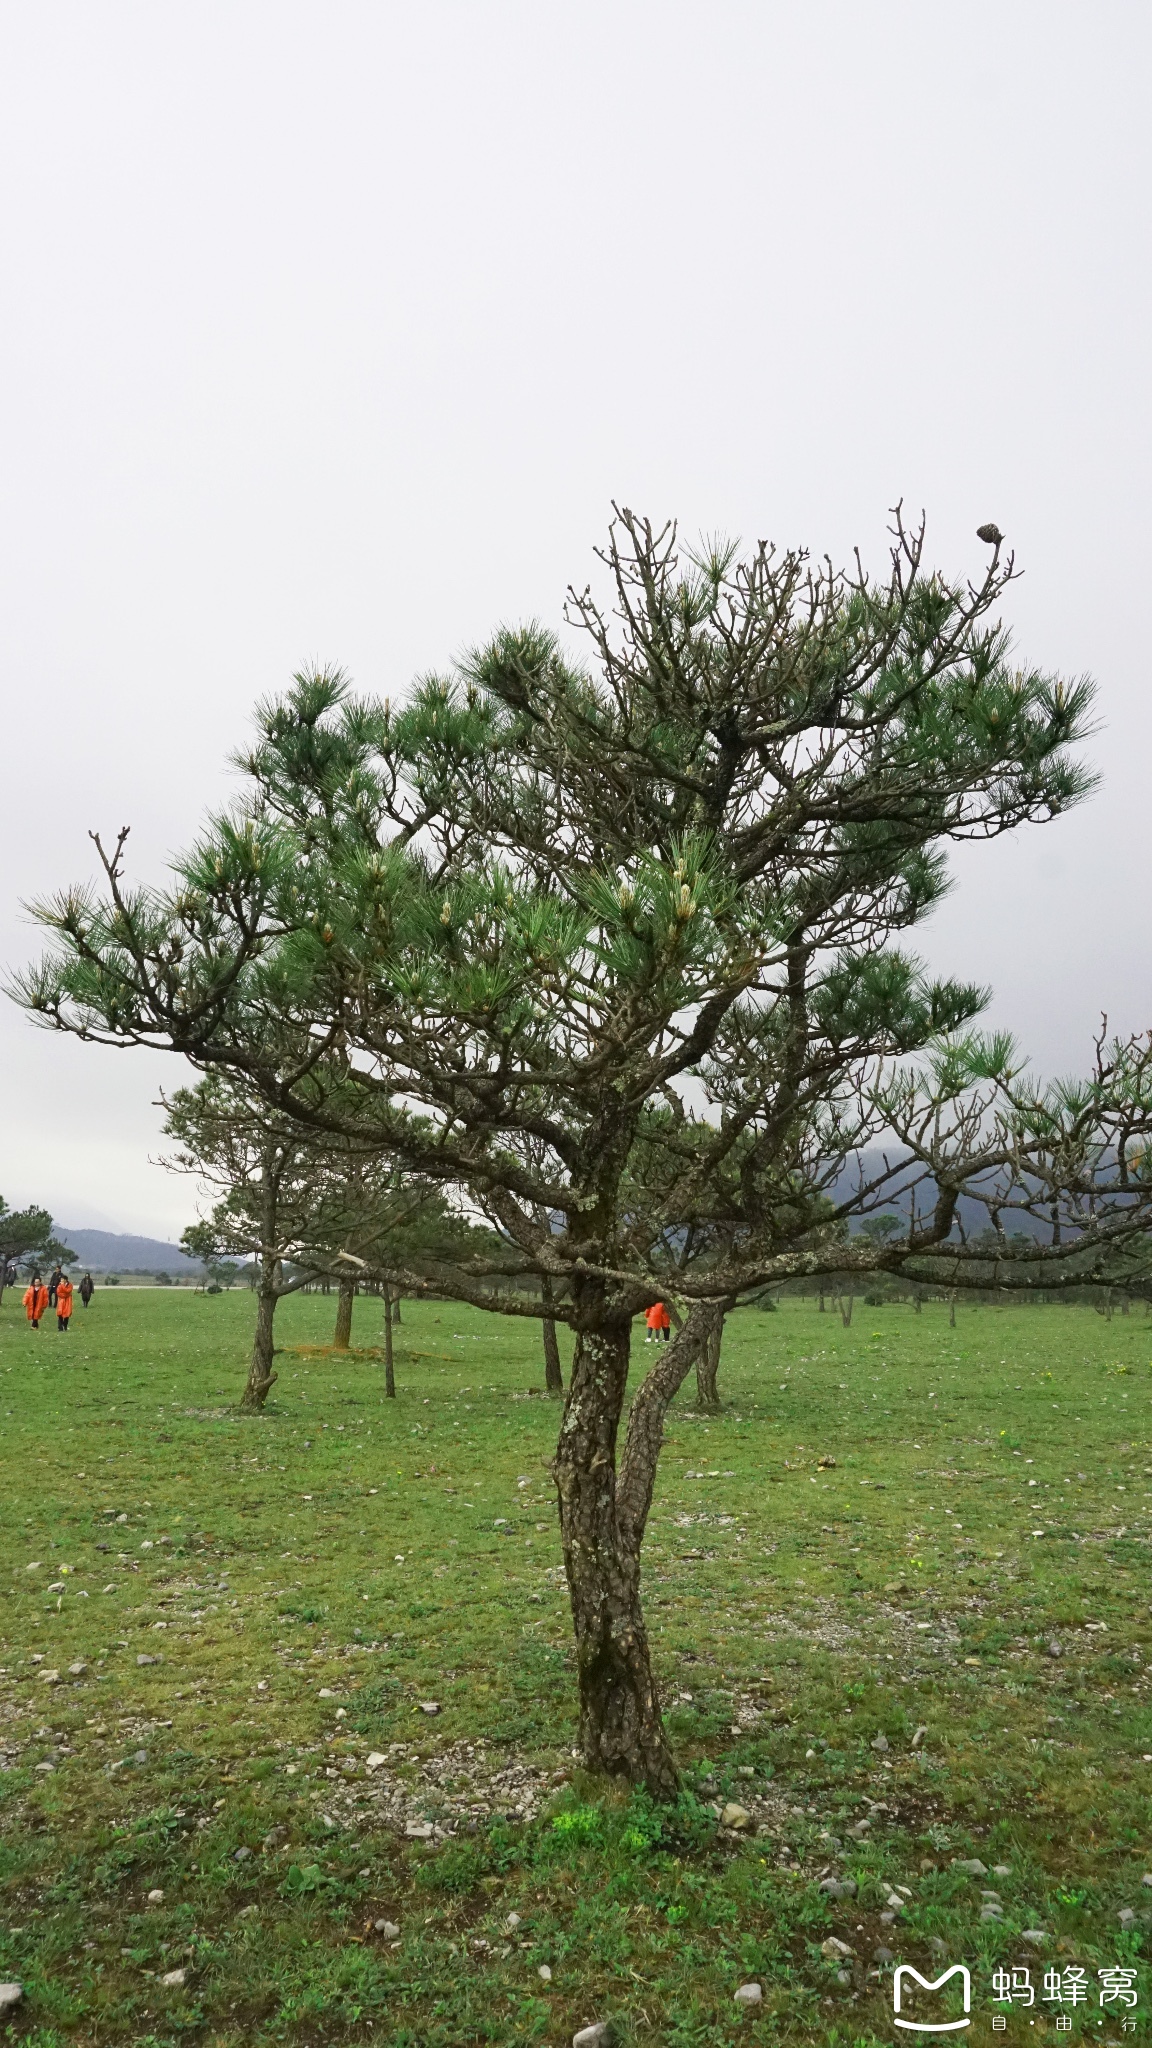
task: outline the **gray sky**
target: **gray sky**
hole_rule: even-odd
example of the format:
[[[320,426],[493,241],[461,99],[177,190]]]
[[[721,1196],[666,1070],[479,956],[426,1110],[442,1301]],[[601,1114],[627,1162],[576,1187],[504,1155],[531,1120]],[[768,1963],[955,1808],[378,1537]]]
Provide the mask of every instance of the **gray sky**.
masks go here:
[[[1100,796],[1075,817],[957,860],[958,888],[923,940],[936,964],[995,984],[994,1011],[1049,1069],[1081,1066],[1099,1010],[1127,1029],[1152,1023],[1145,934],[1150,716],[1142,626],[1149,551],[1149,10],[1144,4],[933,4],[624,0],[576,5],[174,0],[8,0],[1,6],[0,669],[5,764],[0,950],[10,965],[37,948],[18,899],[92,873],[88,830],[131,825],[134,869],[153,879],[228,787],[227,761],[255,702],[311,656],[344,663],[362,688],[393,693],[508,617],[558,618],[566,581],[585,578],[613,496],[695,533],[719,529],[883,561],[888,505],[928,509],[931,555],[950,571],[983,566],[975,525],[997,520],[1027,572],[1010,605],[1022,654],[1101,684]],[[158,1169],[157,1087],[178,1077],[174,1060],[88,1048],[41,1033],[6,1003],[0,1006],[0,1193],[44,1202],[62,1222],[175,1234],[195,1211],[191,1189]]]

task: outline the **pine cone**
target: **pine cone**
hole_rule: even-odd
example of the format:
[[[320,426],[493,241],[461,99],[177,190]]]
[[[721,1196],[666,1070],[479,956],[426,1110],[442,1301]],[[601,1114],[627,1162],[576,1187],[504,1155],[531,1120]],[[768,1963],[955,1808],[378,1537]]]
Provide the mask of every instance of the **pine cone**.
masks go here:
[[[999,544],[1003,538],[1001,531],[993,521],[982,525],[977,530],[977,537],[986,543],[994,545]]]

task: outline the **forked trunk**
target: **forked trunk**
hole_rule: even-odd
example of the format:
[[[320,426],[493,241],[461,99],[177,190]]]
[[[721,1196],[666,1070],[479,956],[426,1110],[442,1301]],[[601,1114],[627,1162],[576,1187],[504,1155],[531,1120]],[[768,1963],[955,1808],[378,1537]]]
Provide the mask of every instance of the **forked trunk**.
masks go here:
[[[393,1304],[390,1288],[386,1287],[384,1294],[384,1340],[385,1362],[386,1397],[395,1398],[394,1358],[393,1353],[393,1325],[394,1315],[398,1309],[398,1303]]]
[[[845,1328],[851,1325],[854,1303],[854,1296],[851,1292],[845,1296],[841,1296],[839,1302],[842,1324]]]
[[[580,1705],[580,1744],[586,1766],[592,1771],[646,1786],[658,1797],[674,1797],[678,1777],[664,1732],[640,1600],[640,1541],[644,1528],[617,1514],[615,1457],[617,1436],[629,1365],[630,1321],[618,1321],[578,1331],[554,1469],[559,1499],[561,1530],[575,1635]]]
[[[349,1279],[340,1279],[337,1312],[333,1344],[333,1350],[347,1350],[350,1345],[351,1325],[355,1283]]]
[[[564,1391],[556,1324],[554,1318],[546,1317],[542,1323],[542,1339],[545,1373],[545,1388],[549,1395],[560,1397]],[[541,1282],[542,1301],[550,1307],[554,1299],[553,1286],[550,1276],[544,1275]]]
[[[278,1376],[273,1369],[274,1350],[273,1329],[277,1300],[278,1262],[270,1262],[271,1270],[262,1271],[257,1300],[257,1316],[248,1377],[241,1403],[242,1410],[254,1412],[262,1409],[272,1385]]]

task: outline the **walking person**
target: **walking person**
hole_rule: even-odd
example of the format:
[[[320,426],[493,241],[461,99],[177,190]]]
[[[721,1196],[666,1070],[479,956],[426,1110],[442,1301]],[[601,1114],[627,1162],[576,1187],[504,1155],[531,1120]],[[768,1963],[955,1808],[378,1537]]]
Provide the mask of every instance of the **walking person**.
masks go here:
[[[47,1289],[49,1306],[54,1309],[56,1305],[58,1285],[62,1277],[62,1269],[58,1264],[50,1274]]]
[[[61,1274],[57,1284],[56,1304],[58,1332],[67,1334],[73,1309],[73,1285],[67,1274]]]
[[[645,1342],[668,1342],[670,1338],[670,1315],[664,1302],[657,1302],[650,1307],[646,1314],[647,1333]]]
[[[33,1277],[23,1296],[23,1303],[29,1323],[33,1329],[38,1329],[41,1317],[46,1313],[49,1305],[48,1289],[44,1285],[38,1272]]]
[[[80,1297],[85,1310],[89,1304],[95,1289],[95,1284],[89,1271],[82,1278],[79,1289]]]

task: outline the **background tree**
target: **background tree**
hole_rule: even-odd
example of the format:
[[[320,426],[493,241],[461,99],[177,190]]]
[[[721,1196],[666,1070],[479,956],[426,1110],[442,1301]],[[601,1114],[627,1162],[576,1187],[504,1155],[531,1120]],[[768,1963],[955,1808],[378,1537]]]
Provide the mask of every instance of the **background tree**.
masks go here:
[[[401,1259],[451,1253],[483,1236],[450,1212],[443,1196],[434,1186],[404,1178],[384,1156],[358,1157],[345,1142],[322,1140],[297,1120],[275,1109],[235,1071],[215,1068],[196,1085],[165,1099],[165,1134],[177,1142],[173,1166],[221,1192],[208,1217],[185,1231],[181,1243],[214,1271],[225,1257],[255,1261],[257,1312],[252,1354],[241,1406],[249,1411],[262,1408],[275,1381],[273,1329],[277,1305],[285,1297],[320,1279],[334,1280],[340,1290],[335,1349],[347,1348],[348,1326],[342,1319],[359,1277],[375,1279],[391,1254]],[[395,1395],[390,1289],[385,1288],[386,1391]]]
[[[0,1304],[2,1302],[10,1268],[26,1264],[30,1260],[43,1265],[46,1271],[56,1263],[65,1264],[75,1259],[74,1251],[53,1235],[52,1219],[49,1212],[34,1205],[15,1212],[0,1196]]]
[[[577,1651],[583,1752],[588,1765],[671,1792],[676,1770],[663,1732],[640,1599],[640,1556],[667,1406],[692,1364],[717,1302],[832,1270],[971,1284],[975,1267],[955,1225],[961,1198],[987,1202],[996,1217],[1046,1204],[1061,1230],[1016,1252],[1006,1237],[998,1284],[1057,1286],[1074,1253],[1083,1274],[1147,1224],[1152,1188],[1131,1153],[1151,1117],[1147,1043],[1102,1044],[1085,1087],[1039,1088],[1006,1043],[973,1034],[981,990],[931,979],[894,942],[940,899],[945,841],[986,837],[1061,813],[1089,786],[1067,749],[1084,729],[1090,691],[1015,665],[993,612],[1012,573],[996,542],[987,572],[970,586],[924,571],[921,538],[896,518],[888,579],[813,568],[802,551],[712,549],[680,566],[673,534],[620,512],[605,553],[614,609],[573,593],[569,621],[588,635],[594,669],[575,668],[542,628],[502,632],[454,678],[425,681],[401,711],[355,703],[338,675],[309,675],[262,713],[250,816],[218,821],[164,892],[127,888],[121,839],[103,858],[106,895],[74,891],[39,909],[58,946],[19,991],[35,1014],[90,1037],[166,1046],[239,1074],[305,1129],[463,1191],[504,1233],[499,1253],[379,1266],[395,1285],[429,1285],[500,1312],[562,1318],[575,1332],[572,1369],[554,1466]],[[687,1229],[717,1236],[722,1255],[680,1281],[688,1314],[636,1391],[619,1460],[632,1319],[664,1291],[651,1246]],[[909,1220],[887,1243],[830,1231],[891,1205]],[[655,1108],[671,1103],[658,1169],[644,1182],[637,1147]],[[492,1291],[497,1276],[523,1278],[520,1294]]]
[[[316,1267],[304,1260],[292,1263],[327,1169],[322,1152],[296,1122],[276,1114],[240,1077],[215,1069],[197,1084],[165,1098],[165,1133],[178,1147],[170,1164],[220,1193],[210,1215],[182,1233],[182,1246],[210,1270],[226,1255],[256,1262],[256,1329],[241,1406],[250,1411],[262,1409],[274,1381],[274,1318],[279,1301],[314,1278]]]

